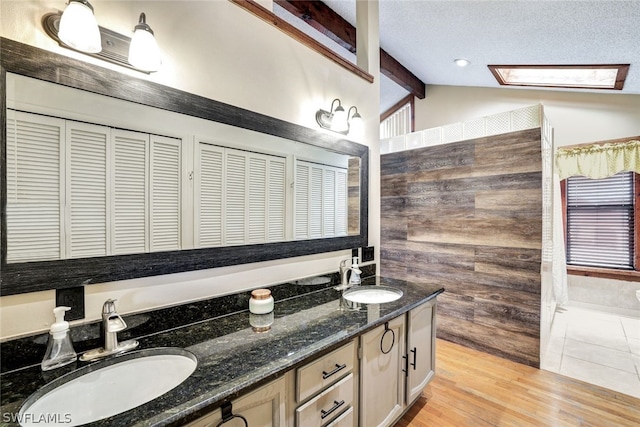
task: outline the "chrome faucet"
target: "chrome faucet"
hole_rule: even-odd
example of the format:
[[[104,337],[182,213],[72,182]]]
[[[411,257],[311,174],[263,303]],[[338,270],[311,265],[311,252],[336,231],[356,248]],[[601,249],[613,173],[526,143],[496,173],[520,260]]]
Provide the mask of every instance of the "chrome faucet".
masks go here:
[[[349,271],[352,271],[352,275],[354,273],[360,274],[363,272],[356,266],[347,266],[347,262],[352,260],[350,258],[340,261],[340,275],[341,281],[340,285],[336,287],[336,290],[343,290],[348,288],[352,286],[347,279],[347,275]]]
[[[115,300],[109,299],[103,304],[102,313],[102,330],[105,338],[104,347],[91,350],[84,353],[79,359],[83,361],[89,361],[105,357],[132,349],[138,346],[138,341],[134,340],[129,340],[118,343],[117,332],[124,331],[127,327],[125,322],[117,312],[115,306]]]

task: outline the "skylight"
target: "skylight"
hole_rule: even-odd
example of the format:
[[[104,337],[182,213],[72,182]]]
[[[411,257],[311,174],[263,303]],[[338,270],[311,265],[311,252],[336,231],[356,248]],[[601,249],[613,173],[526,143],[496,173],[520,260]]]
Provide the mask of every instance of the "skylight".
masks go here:
[[[546,87],[622,90],[630,64],[619,64],[617,65],[492,65],[488,66],[500,85]]]

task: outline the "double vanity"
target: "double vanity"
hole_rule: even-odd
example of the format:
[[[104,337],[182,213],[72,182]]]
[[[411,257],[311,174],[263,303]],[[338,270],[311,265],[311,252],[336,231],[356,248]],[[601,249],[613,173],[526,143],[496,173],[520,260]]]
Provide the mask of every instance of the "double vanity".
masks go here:
[[[194,426],[243,425],[244,420],[249,427],[373,426],[392,425],[415,400],[434,374],[436,296],[444,290],[438,287],[378,277],[364,278],[361,291],[343,299],[343,291],[335,290],[340,278],[336,274],[317,279],[281,284],[270,288],[276,302],[274,313],[258,316],[248,312],[248,292],[123,317],[130,328],[120,333],[120,339],[138,339],[139,349],[95,362],[80,362],[48,372],[41,371],[36,359],[38,345],[44,350],[47,336],[30,337],[3,343],[2,401],[0,408],[8,425],[18,425],[3,414],[14,414],[13,420],[22,419],[37,421],[36,415],[25,416],[25,411],[57,384],[75,378],[94,381],[102,387],[92,404],[90,391],[80,392],[81,384],[72,392],[84,407],[122,406],[124,412],[88,424],[98,426],[134,426],[189,425]],[[79,354],[100,343],[99,323],[72,328],[72,336]],[[44,411],[61,425],[75,425],[74,414],[70,409],[50,407]],[[147,392],[152,400],[135,407],[126,405]],[[159,396],[157,391],[172,381],[180,383]],[[25,356],[5,359],[7,351],[21,351]]]

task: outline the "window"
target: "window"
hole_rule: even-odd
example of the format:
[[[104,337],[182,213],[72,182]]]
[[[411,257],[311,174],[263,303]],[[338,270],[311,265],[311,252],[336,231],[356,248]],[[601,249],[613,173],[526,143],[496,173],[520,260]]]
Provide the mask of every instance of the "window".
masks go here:
[[[581,266],[610,269],[633,270],[638,266],[635,260],[635,188],[636,174],[632,172],[621,172],[613,176],[602,179],[593,179],[575,176],[566,179],[566,232],[567,264],[571,266]]]

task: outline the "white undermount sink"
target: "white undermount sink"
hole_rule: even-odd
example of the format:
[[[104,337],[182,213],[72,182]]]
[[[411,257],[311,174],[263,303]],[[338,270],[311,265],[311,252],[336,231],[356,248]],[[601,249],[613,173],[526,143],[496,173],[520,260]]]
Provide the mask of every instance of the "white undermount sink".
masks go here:
[[[394,301],[402,297],[403,293],[401,290],[392,287],[372,285],[367,285],[363,286],[355,286],[345,291],[342,296],[345,300],[356,303],[371,304],[379,304]]]
[[[21,407],[19,417],[22,426],[42,426],[43,417],[49,417],[56,413],[55,422],[45,425],[76,426],[106,418],[129,410],[152,400],[175,388],[193,373],[197,365],[197,359],[191,352],[178,348],[154,348],[130,353],[89,365],[65,375],[51,382],[29,397]]]

